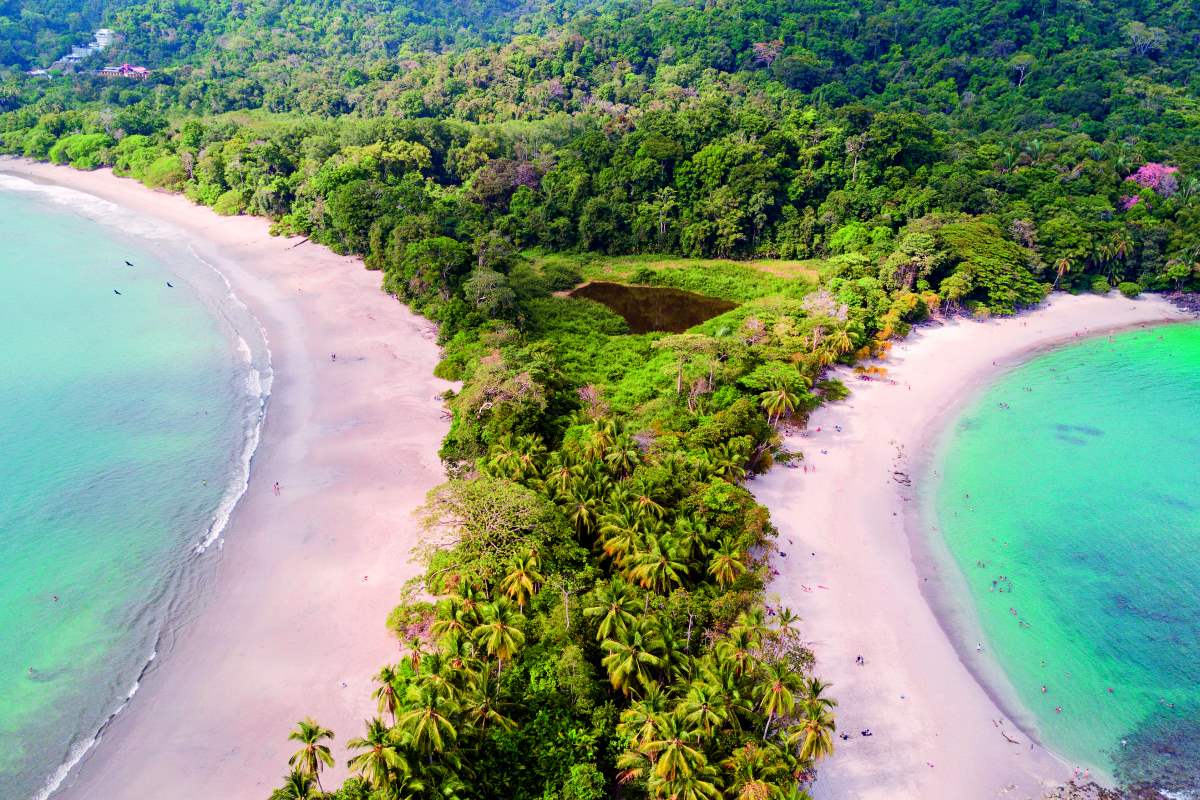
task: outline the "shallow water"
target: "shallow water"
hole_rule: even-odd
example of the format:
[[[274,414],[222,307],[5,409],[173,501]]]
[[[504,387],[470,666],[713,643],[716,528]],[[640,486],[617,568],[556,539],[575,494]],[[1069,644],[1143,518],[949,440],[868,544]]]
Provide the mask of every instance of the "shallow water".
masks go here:
[[[679,333],[736,307],[735,303],[673,288],[628,285],[594,280],[571,291],[570,296],[590,299],[601,303],[625,319],[632,333],[638,334],[659,331]]]
[[[1178,325],[1098,338],[1046,353],[1008,373],[963,412],[943,446],[930,495],[945,542],[963,574],[988,646],[1047,744],[1071,761],[1128,783],[1149,783],[1185,796],[1200,796],[1200,470],[1200,426],[1200,325]]]
[[[129,695],[158,644],[202,585],[201,550],[218,531],[240,490],[262,413],[266,352],[251,319],[231,308],[218,276],[158,230],[156,240],[129,235],[155,233],[117,208],[82,195],[0,176],[0,339],[0,590],[0,775],[0,797],[18,799],[44,795]]]

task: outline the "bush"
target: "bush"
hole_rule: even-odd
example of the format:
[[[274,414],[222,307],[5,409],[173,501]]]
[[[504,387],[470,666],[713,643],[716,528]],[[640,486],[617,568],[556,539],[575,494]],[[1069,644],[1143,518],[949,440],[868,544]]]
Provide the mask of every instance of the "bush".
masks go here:
[[[1120,283],[1117,288],[1122,295],[1129,298],[1135,298],[1142,292],[1142,286],[1135,282],[1124,281]]]
[[[68,164],[74,168],[84,170],[96,169],[105,163],[105,151],[112,144],[112,140],[104,133],[76,134],[62,138],[48,150],[48,159],[55,164]]]
[[[179,156],[168,154],[159,157],[146,166],[143,182],[151,188],[161,188],[177,190],[185,183],[187,177]]]
[[[548,263],[542,269],[542,273],[551,291],[560,291],[572,289],[584,280],[581,270],[576,265],[565,263]]]
[[[563,784],[560,796],[563,800],[601,800],[605,795],[605,779],[603,774],[591,763],[571,765],[568,780]]]
[[[244,204],[241,192],[231,189],[222,193],[212,205],[213,210],[217,213],[224,216],[233,216],[241,214],[244,209]]]
[[[1108,293],[1111,289],[1111,285],[1107,278],[1100,276],[1096,276],[1091,280],[1090,288],[1092,292],[1103,295]]]

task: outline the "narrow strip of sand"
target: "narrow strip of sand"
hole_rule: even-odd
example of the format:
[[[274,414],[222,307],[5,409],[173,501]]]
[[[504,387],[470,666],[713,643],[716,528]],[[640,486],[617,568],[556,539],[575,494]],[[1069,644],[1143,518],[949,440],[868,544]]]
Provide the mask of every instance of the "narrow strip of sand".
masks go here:
[[[339,765],[323,780],[328,787],[345,773],[345,740],[361,734],[363,720],[374,714],[371,677],[383,663],[397,659],[398,645],[385,629],[385,618],[399,599],[403,583],[418,570],[409,557],[419,532],[412,512],[443,475],[437,452],[448,425],[436,396],[448,386],[431,375],[439,357],[433,327],[380,290],[380,274],[365,271],[360,260],[336,255],[319,245],[271,237],[265,220],[245,217],[224,218],[179,196],[155,192],[105,171],[85,173],[62,167],[3,161],[5,172],[86,192],[177,228],[206,260],[218,267],[263,325],[272,351],[274,385],[248,488],[225,531],[223,547],[205,552],[217,562],[205,597],[195,600],[131,703],[64,783],[56,797],[115,800],[265,798],[287,770],[287,757],[298,748],[285,738],[297,720],[308,713],[337,734],[333,749]]]
[[[927,601],[919,538],[927,535],[915,513],[915,492],[894,474],[895,470],[918,479],[920,462],[956,408],[1003,369],[1048,346],[1143,324],[1192,318],[1162,299],[1056,295],[1041,307],[1013,318],[983,322],[959,319],[919,329],[895,347],[886,362],[887,380],[860,381],[842,374],[853,395],[816,411],[803,434],[788,438],[789,449],[803,451],[808,469],[777,469],[749,484],[756,497],[769,507],[780,534],[770,595],[802,616],[801,628],[817,656],[817,674],[833,683],[832,693],[839,701],[838,727],[850,740],[835,739],[836,753],[821,766],[814,794],[817,800],[968,800],[979,798],[1040,798],[1047,787],[1072,779],[1074,769],[1049,753],[1003,710],[975,676],[997,674],[989,652],[975,653],[974,640],[951,642],[971,635],[958,629],[949,635]],[[1005,694],[1002,686],[987,682],[998,698]]]

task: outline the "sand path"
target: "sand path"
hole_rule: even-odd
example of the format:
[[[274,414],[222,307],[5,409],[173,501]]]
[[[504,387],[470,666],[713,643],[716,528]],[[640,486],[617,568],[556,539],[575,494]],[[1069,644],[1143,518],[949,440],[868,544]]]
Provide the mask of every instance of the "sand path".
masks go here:
[[[756,497],[769,507],[781,534],[773,564],[780,571],[768,593],[799,614],[817,657],[817,674],[835,684],[832,693],[840,702],[839,732],[851,735],[820,768],[815,800],[959,800],[1040,797],[1047,783],[1067,781],[1074,771],[1032,740],[1001,706],[1014,708],[987,652],[977,654],[970,620],[958,620],[949,636],[940,620],[962,608],[935,616],[924,592],[932,582],[961,580],[955,575],[938,575],[915,534],[924,535],[913,509],[913,491],[895,470],[919,479],[922,456],[958,407],[1000,371],[1026,358],[1032,351],[1085,336],[1150,322],[1190,318],[1162,299],[1056,295],[1039,309],[1008,319],[984,322],[960,320],[918,330],[895,347],[885,365],[892,383],[842,376],[853,393],[847,401],[824,407],[814,414],[805,433],[788,438],[789,449],[803,451],[812,470],[778,468],[749,484]],[[986,674],[999,702],[989,696],[975,676]]]
[[[106,172],[83,173],[65,168],[6,161],[4,171],[87,192],[176,227],[207,261],[219,267],[266,329],[275,378],[260,446],[253,462],[249,488],[233,514],[222,548],[207,551],[216,562],[205,595],[191,603],[131,702],[54,797],[123,800],[168,797],[177,800],[263,798],[280,782],[294,745],[285,736],[298,719],[308,713],[338,734],[333,749],[339,765],[323,781],[329,787],[345,772],[345,740],[360,734],[363,719],[375,713],[370,677],[399,650],[384,625],[405,581],[417,571],[408,558],[418,536],[412,512],[443,475],[436,453],[448,426],[436,395],[450,385],[431,377],[439,356],[431,325],[379,290],[380,274],[366,271],[359,260],[336,255],[322,247],[268,236],[266,221],[247,217],[223,218],[176,195],[158,193]]]

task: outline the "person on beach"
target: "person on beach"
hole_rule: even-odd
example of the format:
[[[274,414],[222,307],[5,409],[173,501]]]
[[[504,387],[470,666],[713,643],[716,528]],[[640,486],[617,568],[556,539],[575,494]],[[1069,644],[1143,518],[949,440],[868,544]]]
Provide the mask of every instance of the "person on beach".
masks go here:
[[[336,353],[331,353],[331,362],[336,362],[336,357],[337,359]]]
[[[281,488],[280,484],[277,480],[273,485],[273,492],[275,496],[279,496],[281,493]]]

